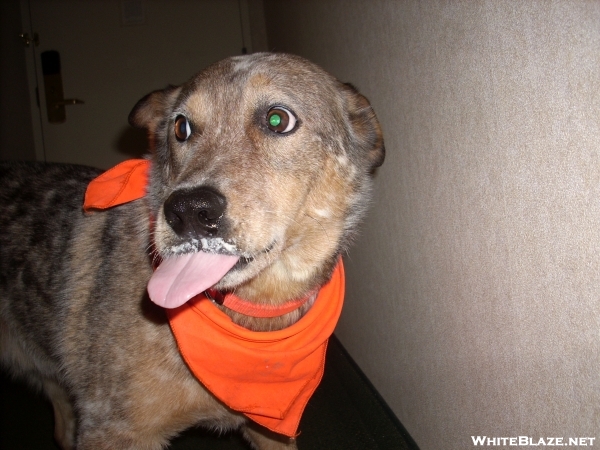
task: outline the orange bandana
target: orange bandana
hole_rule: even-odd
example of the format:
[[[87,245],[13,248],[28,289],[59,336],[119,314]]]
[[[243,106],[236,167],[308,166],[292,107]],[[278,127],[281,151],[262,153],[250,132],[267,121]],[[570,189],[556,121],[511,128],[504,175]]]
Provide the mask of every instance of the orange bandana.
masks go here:
[[[322,378],[328,339],[333,332],[341,313],[344,295],[344,271],[341,258],[329,282],[321,288],[312,307],[298,322],[283,330],[268,332],[254,332],[233,323],[230,318],[202,293],[178,308],[165,310],[182,356],[194,374],[210,392],[232,409],[243,413],[249,418],[271,430],[289,436],[295,436],[303,410]],[[128,160],[103,173],[89,184],[85,197],[84,210],[104,209],[141,198],[146,194],[150,162],[145,160]],[[265,313],[267,318],[273,314]]]
[[[94,209],[105,209],[142,198],[146,194],[150,165],[150,161],[141,159],[131,159],[123,162],[106,171],[90,182],[86,191],[83,208],[87,212]]]
[[[233,323],[230,318],[203,295],[199,295],[178,308],[166,310],[181,353],[196,377],[217,397],[232,409],[242,412],[258,423],[276,432],[290,436],[295,435],[303,411],[307,402],[320,382],[323,373],[327,340],[333,332],[341,312],[344,293],[344,276],[343,265],[339,262],[330,281],[321,288],[313,306],[298,322],[283,330],[268,332],[254,332]]]

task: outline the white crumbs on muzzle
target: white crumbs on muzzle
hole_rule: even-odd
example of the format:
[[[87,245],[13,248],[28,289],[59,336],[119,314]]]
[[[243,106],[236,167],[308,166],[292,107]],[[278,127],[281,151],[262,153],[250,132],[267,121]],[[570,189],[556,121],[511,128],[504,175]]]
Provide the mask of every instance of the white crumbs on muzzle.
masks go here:
[[[207,253],[224,254],[239,255],[239,251],[236,245],[232,242],[227,242],[221,238],[203,238],[199,239],[194,239],[171,248],[171,252],[176,255],[202,251]]]

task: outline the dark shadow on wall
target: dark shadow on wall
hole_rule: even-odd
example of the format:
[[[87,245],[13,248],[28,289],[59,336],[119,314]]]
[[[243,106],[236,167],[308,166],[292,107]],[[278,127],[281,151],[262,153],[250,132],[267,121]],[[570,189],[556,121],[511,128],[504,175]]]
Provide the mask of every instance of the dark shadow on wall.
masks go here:
[[[29,91],[26,71],[25,44],[18,34],[22,33],[21,23],[20,4],[19,0],[2,0],[0,4],[0,59],[3,68],[0,72],[0,160],[35,160],[35,148],[30,107]]]
[[[113,144],[113,147],[116,148],[118,152],[128,156],[130,158],[139,158],[148,153],[149,153],[149,143],[146,130],[130,127],[124,127]]]

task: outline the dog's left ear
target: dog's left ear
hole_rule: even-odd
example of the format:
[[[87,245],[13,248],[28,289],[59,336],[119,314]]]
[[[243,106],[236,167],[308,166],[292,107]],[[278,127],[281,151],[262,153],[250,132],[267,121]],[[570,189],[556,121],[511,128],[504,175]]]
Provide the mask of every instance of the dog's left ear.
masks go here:
[[[130,124],[135,127],[148,129],[151,132],[155,131],[160,121],[164,119],[168,112],[173,106],[181,90],[181,87],[170,86],[165,89],[152,92],[139,100],[130,113],[128,119]]]
[[[385,149],[381,127],[373,110],[368,100],[362,95],[358,91],[353,85],[348,83],[343,85],[344,93],[346,97],[349,118],[352,130],[354,140],[359,150],[366,154],[372,170],[382,165],[385,158]]]

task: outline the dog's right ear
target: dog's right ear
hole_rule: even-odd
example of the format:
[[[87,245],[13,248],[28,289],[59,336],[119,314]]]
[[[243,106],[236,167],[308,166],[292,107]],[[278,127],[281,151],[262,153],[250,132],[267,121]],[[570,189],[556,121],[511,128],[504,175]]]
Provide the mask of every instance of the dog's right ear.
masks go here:
[[[382,165],[385,158],[385,150],[382,132],[380,124],[367,98],[360,94],[354,86],[346,82],[342,87],[347,99],[347,111],[351,127],[354,142],[356,146],[367,158],[371,171]]]
[[[163,120],[166,114],[173,106],[181,90],[181,87],[170,86],[165,89],[155,91],[147,95],[137,102],[133,109],[130,113],[128,119],[130,124],[135,127],[148,129],[151,132],[156,130],[158,123]]]

